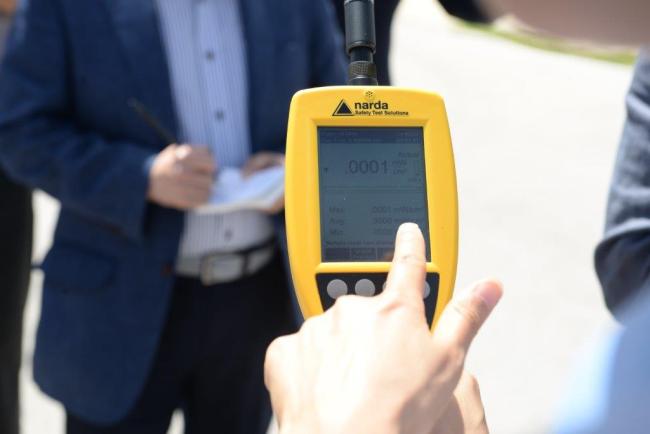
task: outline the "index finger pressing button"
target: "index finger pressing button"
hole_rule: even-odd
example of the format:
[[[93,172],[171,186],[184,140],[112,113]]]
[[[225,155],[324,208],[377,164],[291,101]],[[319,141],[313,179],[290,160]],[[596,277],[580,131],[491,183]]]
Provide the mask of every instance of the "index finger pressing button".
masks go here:
[[[426,272],[425,267],[426,263],[425,254],[425,240],[418,226],[412,223],[407,223],[401,225],[397,232],[394,259],[390,269],[386,291],[396,291],[401,293],[408,298],[422,300],[423,283],[425,279]]]

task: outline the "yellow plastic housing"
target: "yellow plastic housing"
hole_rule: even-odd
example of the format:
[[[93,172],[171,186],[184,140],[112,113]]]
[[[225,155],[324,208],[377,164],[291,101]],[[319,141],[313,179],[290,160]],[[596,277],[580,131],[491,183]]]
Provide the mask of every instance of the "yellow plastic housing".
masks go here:
[[[387,272],[390,268],[390,262],[369,262],[321,263],[321,257],[318,148],[317,127],[423,127],[429,227],[430,260],[427,264],[427,272],[439,272],[438,296],[432,329],[452,295],[456,272],[458,248],[458,215],[456,179],[453,152],[444,101],[435,93],[395,87],[340,86],[310,89],[296,93],[292,99],[289,118],[286,155],[286,223],[291,273],[301,310],[306,318],[323,313],[315,275],[319,273],[364,273]]]

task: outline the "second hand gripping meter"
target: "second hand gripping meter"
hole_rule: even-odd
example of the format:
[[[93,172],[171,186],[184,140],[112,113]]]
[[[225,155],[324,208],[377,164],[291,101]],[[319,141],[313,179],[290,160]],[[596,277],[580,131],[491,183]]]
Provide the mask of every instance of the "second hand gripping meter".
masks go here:
[[[378,86],[373,56],[375,48],[373,0],[345,0],[347,50],[350,56],[349,85],[305,90],[295,94],[291,103],[287,141],[286,172],[286,225],[292,278],[303,315],[309,317],[320,314],[333,305],[338,297],[348,294],[372,296],[382,292],[393,255],[395,235],[399,225],[405,222],[418,223],[426,240],[427,274],[424,297],[427,320],[432,328],[451,296],[456,274],[458,229],[457,196],[453,153],[444,102],[437,94],[418,90]]]

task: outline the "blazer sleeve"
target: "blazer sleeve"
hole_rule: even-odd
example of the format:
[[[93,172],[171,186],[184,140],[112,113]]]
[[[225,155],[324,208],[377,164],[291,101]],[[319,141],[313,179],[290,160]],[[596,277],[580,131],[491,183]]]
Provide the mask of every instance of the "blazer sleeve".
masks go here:
[[[68,83],[71,79],[65,40],[66,34],[60,9],[55,0],[32,0],[23,2],[15,18],[0,71],[0,162],[10,176],[23,183],[43,190],[60,200],[63,207],[73,210],[101,224],[112,225],[129,238],[141,238],[147,205],[148,174],[155,152],[141,148],[132,143],[110,140],[75,124]]]
[[[315,0],[307,2],[302,2],[306,8],[305,13],[309,14],[312,25],[310,37],[311,53],[312,70],[311,86],[345,85],[347,81],[347,63],[344,48],[344,43],[341,32],[336,21],[335,12],[330,0]]]
[[[619,149],[609,196],[604,239],[599,244],[595,253],[595,267],[602,286],[607,306],[617,314],[624,303],[628,302],[650,287],[650,57],[648,52],[641,54],[635,72],[633,82],[626,101],[627,117]]]

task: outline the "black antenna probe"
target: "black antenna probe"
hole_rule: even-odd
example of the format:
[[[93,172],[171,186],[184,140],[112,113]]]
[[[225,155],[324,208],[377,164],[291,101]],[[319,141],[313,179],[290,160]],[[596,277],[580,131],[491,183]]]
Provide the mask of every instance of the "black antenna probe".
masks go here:
[[[377,72],[373,57],[375,53],[376,47],[374,8],[374,0],[345,0],[344,4],[346,43],[346,47],[350,60],[348,71],[348,85],[378,85],[377,76]]]

